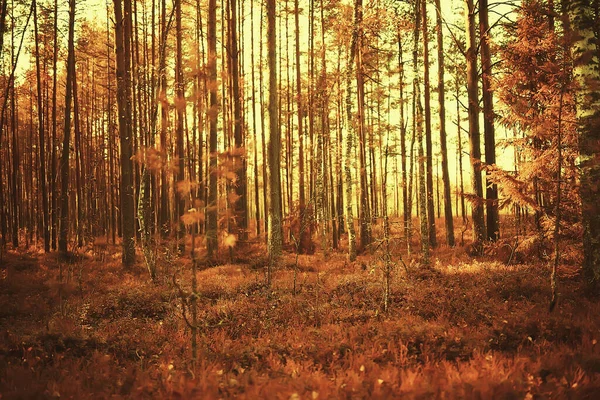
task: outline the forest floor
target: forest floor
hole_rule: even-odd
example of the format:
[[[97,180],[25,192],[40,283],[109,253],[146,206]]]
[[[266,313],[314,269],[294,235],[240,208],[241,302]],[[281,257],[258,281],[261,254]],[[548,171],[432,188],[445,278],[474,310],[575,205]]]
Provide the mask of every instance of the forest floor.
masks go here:
[[[436,250],[430,268],[408,262],[394,267],[390,310],[384,313],[381,257],[375,253],[350,264],[342,254],[298,256],[297,293],[293,294],[295,254],[285,254],[269,288],[264,285],[266,260],[259,245],[245,261],[202,269],[198,273],[199,288],[198,307],[199,332],[197,365],[191,364],[190,331],[183,320],[179,293],[172,283],[173,273],[189,291],[190,259],[184,258],[161,263],[158,283],[151,283],[141,261],[129,271],[121,268],[119,248],[109,246],[105,254],[82,253],[80,259],[68,264],[59,262],[54,254],[12,251],[2,255],[0,283],[0,398],[237,398],[298,399],[355,398],[487,398],[524,399],[546,398],[597,399],[600,391],[600,301],[585,296],[575,262],[566,261],[560,268],[560,301],[553,313],[549,313],[549,262],[533,261],[507,266],[493,256],[469,257],[462,248]]]

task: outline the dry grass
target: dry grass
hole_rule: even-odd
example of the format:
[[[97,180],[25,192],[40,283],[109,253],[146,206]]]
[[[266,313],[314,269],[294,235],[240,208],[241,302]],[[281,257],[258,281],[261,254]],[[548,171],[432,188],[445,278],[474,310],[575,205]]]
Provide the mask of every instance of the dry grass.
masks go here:
[[[463,250],[441,247],[431,268],[414,262],[394,270],[391,311],[382,313],[382,270],[377,255],[360,257],[357,263],[347,263],[343,255],[334,253],[325,261],[321,255],[299,256],[297,295],[292,295],[294,254],[285,254],[271,288],[264,287],[264,257],[238,257],[237,262],[199,270],[199,361],[194,368],[190,362],[190,333],[182,319],[177,292],[170,284],[170,275],[176,272],[185,287],[189,287],[189,259],[161,263],[162,278],[158,284],[150,283],[142,264],[130,271],[121,270],[117,257],[101,261],[91,255],[72,265],[62,265],[51,255],[7,253],[0,282],[0,398],[222,398],[226,397],[287,399],[364,398],[594,398],[600,389],[600,304],[583,296],[574,266],[563,266],[560,303],[553,315],[547,312],[549,298],[548,269],[539,263],[506,266],[490,254],[471,260]]]

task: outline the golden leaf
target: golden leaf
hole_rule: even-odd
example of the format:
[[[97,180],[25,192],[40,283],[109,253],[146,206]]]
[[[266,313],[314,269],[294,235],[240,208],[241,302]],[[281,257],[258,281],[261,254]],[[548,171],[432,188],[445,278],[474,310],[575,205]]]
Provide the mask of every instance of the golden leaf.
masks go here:
[[[236,243],[237,239],[235,235],[231,234],[227,234],[223,241],[223,245],[229,247],[234,247]]]
[[[187,180],[183,180],[176,183],[176,188],[177,192],[184,196],[188,195],[192,190],[197,188],[197,184],[198,183]]]
[[[181,217],[181,221],[184,225],[189,226],[194,224],[203,222],[205,218],[204,217],[204,213],[195,209],[191,209],[183,215]]]
[[[235,172],[231,171],[225,171],[224,175],[228,180],[235,181],[237,178],[237,174]]]
[[[228,193],[228,200],[229,204],[234,204],[242,197],[236,193],[232,191]]]

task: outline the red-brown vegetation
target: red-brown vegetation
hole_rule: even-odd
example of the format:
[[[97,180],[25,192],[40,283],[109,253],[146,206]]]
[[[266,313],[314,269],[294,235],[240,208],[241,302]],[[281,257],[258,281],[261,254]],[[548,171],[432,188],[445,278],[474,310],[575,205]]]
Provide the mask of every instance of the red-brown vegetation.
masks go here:
[[[527,262],[508,265],[489,249],[481,258],[470,258],[463,250],[441,247],[429,268],[413,264],[394,269],[390,311],[382,313],[382,266],[376,255],[360,257],[355,264],[336,253],[324,262],[321,255],[298,256],[298,295],[292,294],[295,254],[286,254],[274,274],[272,288],[266,288],[261,260],[246,264],[226,264],[199,271],[199,357],[196,367],[190,361],[189,332],[182,318],[179,297],[168,276],[175,273],[184,285],[189,281],[189,259],[160,263],[158,283],[151,283],[142,264],[129,271],[122,270],[117,248],[110,248],[103,262],[90,253],[71,264],[60,264],[55,256],[16,252],[5,254],[0,285],[0,392],[3,398],[280,398],[284,399],[371,398],[592,398],[600,388],[600,307],[596,300],[584,297],[576,268],[579,251],[566,248],[561,274],[560,303],[555,312],[549,315],[549,268],[535,257],[520,255]],[[502,244],[497,245],[503,259]]]

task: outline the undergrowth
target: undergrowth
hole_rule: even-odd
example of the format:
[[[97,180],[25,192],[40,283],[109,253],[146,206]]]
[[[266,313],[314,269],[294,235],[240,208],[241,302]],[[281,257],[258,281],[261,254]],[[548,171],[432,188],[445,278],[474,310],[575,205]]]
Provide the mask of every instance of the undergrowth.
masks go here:
[[[581,294],[581,283],[572,266],[562,268],[560,306],[549,315],[548,267],[541,261],[509,265],[490,254],[474,259],[459,250],[441,248],[433,265],[425,268],[414,263],[394,269],[390,312],[382,313],[382,270],[375,256],[363,256],[355,263],[348,263],[343,255],[334,253],[325,261],[321,255],[301,255],[298,259],[297,294],[292,294],[295,254],[285,255],[269,289],[264,284],[264,265],[259,257],[202,269],[197,274],[199,285],[199,359],[196,366],[190,365],[189,332],[182,318],[179,298],[168,277],[151,283],[142,265],[125,272],[114,258],[104,262],[85,256],[73,265],[62,265],[51,255],[16,253],[6,254],[0,284],[0,393],[2,398],[221,398],[225,397],[289,399],[362,398],[592,398],[600,389],[600,305]],[[189,259],[162,268],[189,282]]]

